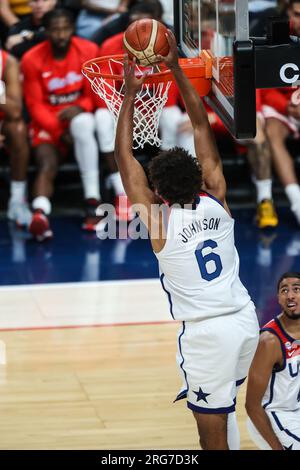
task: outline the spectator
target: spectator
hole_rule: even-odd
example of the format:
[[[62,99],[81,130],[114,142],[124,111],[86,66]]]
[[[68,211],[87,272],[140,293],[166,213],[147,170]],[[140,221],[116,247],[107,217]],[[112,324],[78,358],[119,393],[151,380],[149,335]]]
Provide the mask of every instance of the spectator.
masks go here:
[[[290,26],[292,31],[294,35],[299,37],[300,35],[300,0],[289,0],[286,11],[286,13],[290,21]]]
[[[276,0],[250,0],[248,4],[249,10],[249,21],[250,35],[254,37],[266,36],[266,30],[267,18],[273,16],[278,16],[279,12]]]
[[[173,0],[161,0],[162,5],[163,9],[163,17],[162,15],[163,22],[171,26],[173,26],[174,22]]]
[[[28,0],[0,0],[0,40],[4,45],[8,31],[11,26],[19,21],[19,19],[30,13],[30,10],[28,6]]]
[[[133,22],[145,18],[153,18],[161,22],[163,12],[161,4],[159,0],[152,0],[136,4],[130,9],[128,19],[128,23],[126,27]],[[123,31],[121,31],[109,38],[101,44],[99,52],[101,56],[110,55],[114,55],[119,54],[124,52],[123,43]]]
[[[77,35],[85,38],[90,39],[93,35],[99,28],[102,23],[107,20],[114,15],[118,15],[122,13],[126,12],[129,4],[129,0],[82,0],[83,10],[79,14],[77,20],[76,27],[76,31]]]
[[[0,19],[7,27],[10,27],[19,21],[19,19],[26,16],[30,14],[31,11],[28,0],[1,0]]]
[[[26,201],[26,179],[29,156],[29,151],[26,128],[22,118],[22,95],[19,74],[19,67],[15,59],[0,49],[0,145],[4,145],[7,149],[10,157],[11,171],[10,197],[8,207],[8,218],[16,223],[20,226],[29,226],[31,219],[31,214]]]
[[[6,43],[6,49],[17,58],[21,59],[22,55],[34,46],[46,39],[44,28],[42,21],[45,14],[50,11],[55,7],[57,0],[30,0],[29,4],[33,13],[27,17],[22,19],[11,27],[8,33],[8,37]]]
[[[162,6],[159,0],[130,0],[127,12],[123,13],[112,19],[108,22],[106,22],[93,34],[92,39],[95,42],[100,45],[106,40],[115,35],[121,32],[125,31],[129,24],[129,18],[131,14],[132,9],[136,6],[140,4],[154,4],[157,9],[154,17],[162,18],[163,12]]]
[[[24,92],[26,104],[31,118],[30,131],[31,143],[33,147],[38,169],[38,173],[34,185],[34,197],[32,205],[34,214],[30,229],[34,236],[41,241],[52,236],[47,217],[51,211],[50,199],[54,189],[53,185],[58,166],[58,162],[66,151],[66,146],[74,142],[75,154],[79,167],[83,185],[86,208],[86,217],[82,228],[86,230],[95,230],[97,221],[96,210],[100,198],[99,187],[98,160],[98,149],[94,133],[95,129],[94,116],[91,112],[93,108],[90,87],[88,81],[83,79],[81,69],[83,62],[97,55],[98,49],[96,45],[84,39],[73,37],[74,27],[73,15],[67,10],[55,9],[45,15],[44,22],[48,40],[34,47],[24,55],[21,65],[24,76]]]

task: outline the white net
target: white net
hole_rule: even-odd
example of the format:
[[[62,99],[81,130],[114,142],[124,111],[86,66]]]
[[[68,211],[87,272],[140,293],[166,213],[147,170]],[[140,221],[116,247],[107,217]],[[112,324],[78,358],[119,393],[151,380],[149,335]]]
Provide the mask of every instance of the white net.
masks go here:
[[[168,91],[172,82],[159,82],[161,83],[144,84],[141,90],[137,95],[135,99],[135,103],[133,123],[133,149],[142,148],[147,144],[161,146],[161,141],[159,137],[159,120],[162,110],[168,99]],[[93,78],[89,76],[89,72],[93,73],[97,72],[105,74],[118,75],[123,76],[123,64],[121,60],[117,60],[113,58],[109,58],[104,63],[90,62],[88,67],[86,66],[83,74],[89,79],[93,91],[105,102],[108,109],[114,118],[115,129],[125,93],[125,87],[124,80],[108,78],[104,78],[99,76]],[[147,67],[147,72],[151,74],[159,72],[158,65]],[[146,68],[136,65],[136,74],[141,75]]]

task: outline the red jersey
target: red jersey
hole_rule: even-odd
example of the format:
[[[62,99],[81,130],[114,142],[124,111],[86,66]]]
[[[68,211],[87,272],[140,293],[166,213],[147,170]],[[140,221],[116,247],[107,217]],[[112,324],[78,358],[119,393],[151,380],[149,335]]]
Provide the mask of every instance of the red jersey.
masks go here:
[[[123,37],[124,33],[122,32],[117,34],[116,34],[109,38],[105,40],[102,44],[99,49],[99,56],[110,56],[114,55],[123,54],[125,51],[123,45]]]
[[[8,56],[7,52],[6,52],[1,49],[0,50],[0,81],[4,81],[4,73],[7,61]],[[3,120],[5,115],[3,111],[0,111],[0,121]]]
[[[292,98],[293,93],[295,93],[297,89],[290,87],[282,87],[284,88],[264,89],[260,89],[261,102],[262,106],[265,105],[269,106],[273,108],[278,112],[283,115],[287,115],[287,107],[290,102]]]
[[[57,60],[53,55],[50,41],[45,41],[29,50],[23,57],[21,63],[21,68],[24,79],[23,83],[24,95],[27,108],[33,123],[50,134],[57,139],[63,131],[62,123],[58,117],[58,112],[65,108],[75,105],[80,106],[85,111],[91,111],[93,108],[92,96],[89,83],[82,74],[81,70],[83,62],[97,56],[98,50],[98,46],[87,40],[75,37],[72,37],[69,49],[66,57],[62,60]]]

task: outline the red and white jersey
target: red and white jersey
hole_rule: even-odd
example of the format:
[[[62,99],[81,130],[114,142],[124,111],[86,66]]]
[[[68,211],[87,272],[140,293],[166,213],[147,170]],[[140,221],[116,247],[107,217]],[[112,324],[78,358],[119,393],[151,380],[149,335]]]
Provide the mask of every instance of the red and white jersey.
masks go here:
[[[7,61],[8,54],[4,51],[1,48],[0,51],[0,81],[3,82],[4,82],[4,73]],[[4,114],[5,115],[3,111],[0,111],[0,120],[1,122],[4,118]],[[0,88],[0,92],[2,89],[3,88]],[[1,83],[0,85],[1,87]]]
[[[268,386],[262,401],[262,404],[266,411],[280,410],[287,411],[294,411],[300,409],[300,340],[296,340],[290,336],[284,329],[280,321],[277,317],[266,324],[260,331],[268,331],[276,336],[280,341],[283,357],[283,363],[282,367],[278,366],[274,367]]]
[[[63,60],[57,60],[53,54],[50,41],[45,41],[30,49],[23,57],[21,63],[21,69],[24,77],[23,81],[24,95],[28,111],[34,124],[48,132],[52,136],[56,137],[62,133],[64,129],[58,116],[58,113],[65,108],[74,105],[80,106],[84,111],[88,112],[92,111],[94,107],[90,85],[87,79],[85,79],[82,73],[82,64],[86,61],[97,56],[98,52],[98,46],[90,41],[76,37],[72,37],[69,49],[66,56]]]
[[[260,95],[260,99],[261,107],[268,106],[275,109],[279,113],[283,115],[287,115],[287,107],[293,99],[293,95],[297,95],[297,90],[293,87],[282,87],[284,88],[261,89],[259,93]]]
[[[247,305],[251,300],[249,295],[239,278],[239,257],[235,246],[234,235],[234,221],[217,199],[204,192],[199,195],[191,208],[173,207],[169,209],[166,242],[164,247],[160,252],[155,254],[159,262],[161,284],[168,296],[171,313],[174,319],[184,321],[202,320],[207,318],[231,314],[239,311]]]

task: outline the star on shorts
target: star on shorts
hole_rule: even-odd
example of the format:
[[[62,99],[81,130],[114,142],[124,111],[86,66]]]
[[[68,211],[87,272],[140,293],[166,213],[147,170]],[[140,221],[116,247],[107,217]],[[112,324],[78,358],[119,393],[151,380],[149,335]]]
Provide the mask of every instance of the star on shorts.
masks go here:
[[[210,395],[211,394],[203,392],[202,388],[200,387],[199,386],[199,391],[193,391],[193,393],[195,393],[197,397],[197,402],[203,400],[207,403],[208,403],[206,397]]]

